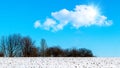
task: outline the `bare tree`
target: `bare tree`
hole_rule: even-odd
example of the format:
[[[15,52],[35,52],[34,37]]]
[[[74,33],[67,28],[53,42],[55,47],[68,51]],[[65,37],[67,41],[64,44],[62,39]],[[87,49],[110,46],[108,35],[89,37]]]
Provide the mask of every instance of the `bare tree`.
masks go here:
[[[18,34],[12,34],[14,35],[10,35],[7,37],[3,37],[5,36],[1,37],[0,43],[1,53],[4,53],[2,54],[6,57],[15,57],[20,56],[21,48],[21,36]]]
[[[79,55],[78,54],[78,50],[76,48],[72,48],[74,49],[71,49],[69,53],[69,57],[78,57]]]
[[[30,37],[24,37],[22,40],[22,44],[23,48],[22,46],[22,52],[24,57],[34,57],[32,56],[36,57],[34,55],[38,54],[37,53],[37,50],[34,46],[33,48],[34,44],[34,43]],[[36,53],[36,54],[32,54],[35,53]]]
[[[64,56],[64,52],[63,51],[59,46],[57,46],[53,47],[47,48],[46,52],[46,56],[49,57],[63,57]]]
[[[91,50],[84,48],[80,48],[82,49],[78,49],[80,50],[78,51],[80,55],[78,56],[81,57],[94,57],[94,56]]]
[[[0,56],[13,57],[37,57],[38,55],[38,50],[34,45],[34,43],[31,38],[27,37],[22,37],[21,35],[17,34],[12,34],[14,35],[9,35],[9,36],[5,38],[4,35],[2,38],[1,36],[0,43]]]
[[[45,57],[45,51],[47,48],[47,44],[45,39],[41,39],[41,43],[40,52],[41,55],[39,56]]]
[[[0,40],[0,46],[1,50],[0,48],[1,51],[1,55],[6,56],[7,56],[6,49],[6,44],[5,37],[3,35]]]
[[[21,36],[19,34],[16,34],[8,36],[7,40],[6,41],[7,49],[7,53],[9,57],[15,57],[20,56],[21,50]]]
[[[45,39],[41,39],[40,45],[41,43],[40,49],[35,46],[34,41],[31,41],[33,40],[29,37],[23,37],[19,34],[12,34],[14,35],[10,35],[7,37],[1,37],[0,42],[0,57],[4,57],[2,56],[7,57],[36,57],[40,56],[45,57],[94,57],[94,56],[91,50],[83,48],[79,49],[74,48],[70,49],[64,49],[64,50],[57,46],[47,48],[47,44]]]
[[[64,52],[64,57],[70,57],[70,51],[72,50],[68,49],[63,50]]]
[[[30,50],[31,54],[30,57],[38,57],[38,49],[34,46],[32,46],[31,51]]]

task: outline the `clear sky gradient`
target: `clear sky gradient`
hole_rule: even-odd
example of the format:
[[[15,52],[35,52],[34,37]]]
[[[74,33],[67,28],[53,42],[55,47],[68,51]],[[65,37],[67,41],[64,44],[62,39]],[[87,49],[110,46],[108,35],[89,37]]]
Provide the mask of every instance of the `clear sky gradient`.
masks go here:
[[[17,33],[19,33],[24,36],[28,35],[29,36],[34,40],[35,40],[37,45],[39,45],[41,38],[42,38],[46,39],[48,46],[53,46],[58,45],[63,48],[74,48],[72,47],[81,48],[87,48],[93,51],[93,53],[97,56],[106,57],[110,57],[119,56],[120,58],[120,5],[118,0],[1,0],[0,3],[0,36],[6,36],[10,34]],[[93,6],[98,8],[97,9],[101,15],[103,15],[108,18],[104,21],[101,22],[104,22],[109,20],[113,21],[111,22],[113,23],[108,26],[105,26],[109,23],[104,24],[106,25],[99,25],[101,24],[96,25],[92,25],[86,26],[87,25],[90,23],[91,19],[89,21],[85,20],[81,22],[79,19],[78,21],[80,15],[83,19],[89,19],[84,16],[77,14],[75,15],[75,13],[77,13],[77,11],[75,11],[77,5],[81,6],[79,5],[95,5]],[[69,21],[73,23],[74,24],[70,24],[70,23],[60,29],[56,26],[58,25],[54,25],[56,22],[59,26],[58,22],[59,24],[62,20],[62,22],[67,21]],[[61,11],[62,12],[63,9],[67,9],[64,11],[69,11],[69,14],[65,15],[59,12]],[[44,25],[44,24],[47,19],[51,19],[47,22],[48,25],[51,20],[53,21],[51,22],[49,26]],[[39,24],[37,28],[34,27],[34,25],[37,20]],[[75,16],[73,18],[72,14]],[[100,17],[97,19],[101,20],[103,19],[99,19]],[[76,25],[76,20],[78,20]],[[95,22],[92,24],[96,24]],[[81,23],[83,24],[81,27]],[[80,13],[82,13],[81,10]],[[76,16],[76,15],[78,15],[78,17]],[[79,26],[78,27],[78,28],[75,27]],[[57,28],[56,29],[56,30],[53,29]],[[85,6],[88,7],[90,6]],[[56,11],[56,15],[55,13]],[[53,16],[52,14],[53,12]]]

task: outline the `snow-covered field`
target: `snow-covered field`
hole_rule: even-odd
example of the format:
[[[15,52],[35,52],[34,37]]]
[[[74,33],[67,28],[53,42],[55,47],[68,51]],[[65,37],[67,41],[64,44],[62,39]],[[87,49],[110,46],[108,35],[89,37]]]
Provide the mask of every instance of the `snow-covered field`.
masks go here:
[[[41,58],[0,58],[0,68],[120,68],[120,58],[94,58],[96,57],[92,58],[75,58],[71,57],[67,58],[69,57],[63,58],[65,57],[55,58],[43,58],[39,57]]]

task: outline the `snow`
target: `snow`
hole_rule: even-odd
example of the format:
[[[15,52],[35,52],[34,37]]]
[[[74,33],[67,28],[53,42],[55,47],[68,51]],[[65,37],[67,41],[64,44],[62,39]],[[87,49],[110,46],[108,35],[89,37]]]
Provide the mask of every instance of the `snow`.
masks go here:
[[[105,57],[107,58],[95,57],[90,58],[86,57],[88,58],[84,58],[76,57],[78,58],[72,57],[45,57],[47,58],[42,57],[32,58],[34,57],[28,58],[22,58],[24,57],[16,58],[9,58],[5,57],[7,58],[0,58],[0,68],[120,68],[120,58],[116,57],[110,58]]]

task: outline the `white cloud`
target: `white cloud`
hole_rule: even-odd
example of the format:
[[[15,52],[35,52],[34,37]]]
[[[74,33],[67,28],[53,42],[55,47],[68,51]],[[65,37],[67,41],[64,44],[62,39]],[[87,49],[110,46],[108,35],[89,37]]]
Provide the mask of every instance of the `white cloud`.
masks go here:
[[[110,26],[112,23],[112,21],[107,19],[107,17],[103,15],[101,15],[97,8],[98,7],[96,7],[89,5],[78,5],[73,9],[75,10],[69,11],[71,10],[63,9],[61,10],[56,12],[52,12],[51,15],[53,18],[49,19],[51,18],[47,18],[45,22],[43,23],[41,28],[48,30],[56,31],[61,30],[67,25],[69,24],[73,27],[78,29],[83,26],[87,27],[88,26],[94,25],[99,26]],[[39,23],[38,25],[40,26]],[[36,27],[38,27],[37,25]]]
[[[41,27],[41,24],[39,20],[34,23],[34,28],[38,28]]]
[[[50,28],[55,29],[56,21],[52,19],[48,18],[47,18],[45,22],[43,24],[43,28],[47,30],[50,30]]]

